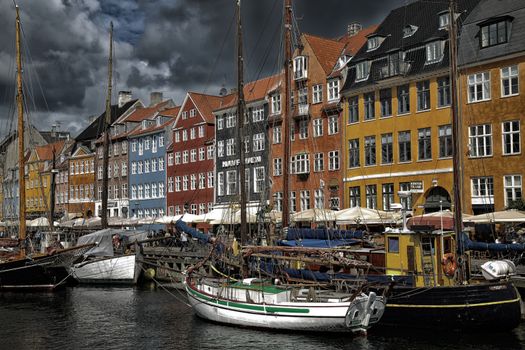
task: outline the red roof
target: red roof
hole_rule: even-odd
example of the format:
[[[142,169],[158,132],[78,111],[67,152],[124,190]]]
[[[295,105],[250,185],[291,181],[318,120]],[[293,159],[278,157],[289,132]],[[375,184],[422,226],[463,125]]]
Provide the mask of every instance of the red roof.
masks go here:
[[[59,153],[62,149],[65,143],[65,140],[61,140],[47,145],[41,146],[36,147],[35,150],[36,151],[39,158],[39,160],[43,161],[48,160],[52,160],[53,158],[53,149],[55,152],[55,154]]]
[[[267,77],[251,82],[246,83],[244,86],[244,97],[246,102],[261,100],[265,98],[267,94],[275,89],[281,82],[283,74],[281,73]],[[230,101],[219,109],[231,108],[236,106],[238,100],[237,93],[233,93]]]
[[[173,108],[169,108],[161,111],[160,114],[164,116],[173,117],[173,118],[177,117],[178,114],[180,110],[181,106],[177,106]]]
[[[304,34],[304,38],[309,44],[323,69],[327,75],[331,73],[335,64],[345,48],[345,44],[336,40],[329,39],[316,36],[308,34]]]
[[[139,122],[145,119],[153,117],[157,112],[165,110],[171,101],[172,100],[167,100],[161,102],[156,105],[150,107],[140,108],[135,109],[131,114],[124,119],[124,122]]]
[[[208,122],[214,122],[213,111],[219,109],[223,108],[223,106],[229,103],[234,99],[234,94],[223,96],[207,95],[199,93],[193,92],[188,92],[189,95],[194,103],[196,107],[200,112],[203,118]]]
[[[128,136],[135,136],[139,135],[146,134],[160,130],[164,129],[165,128],[174,122],[176,120],[173,118],[169,118],[171,119],[157,127],[156,122],[155,124],[145,129],[142,129],[142,125],[139,125],[134,129],[128,133]]]
[[[346,45],[345,50],[345,54],[354,56],[359,50],[367,41],[366,36],[376,31],[379,25],[374,25],[363,29],[356,34],[351,36],[347,35],[344,35],[339,38],[338,41]]]

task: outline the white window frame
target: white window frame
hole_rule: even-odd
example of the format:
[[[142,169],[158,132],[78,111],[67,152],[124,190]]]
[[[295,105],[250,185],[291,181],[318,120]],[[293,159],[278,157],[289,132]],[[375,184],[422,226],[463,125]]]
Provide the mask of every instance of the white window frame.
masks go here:
[[[505,205],[507,208],[510,204],[510,200],[515,201],[523,197],[522,188],[522,175],[512,174],[514,175],[504,175],[503,178],[504,195]],[[519,191],[519,196],[518,194]]]
[[[506,67],[500,69],[501,85],[501,97],[508,97],[515,96],[519,95],[519,70],[518,65],[514,65]],[[505,95],[504,86],[504,81],[508,81],[509,93]],[[517,80],[517,91],[513,91],[512,86],[513,88],[512,82],[513,78]]]
[[[312,87],[312,103],[315,104],[323,102],[323,85],[321,84],[317,84]]]
[[[482,124],[478,125],[473,125],[468,128],[469,140],[469,157],[472,158],[489,157],[493,155],[492,128],[492,124]],[[483,130],[478,135],[478,129],[481,127]],[[481,148],[481,152],[477,152],[480,150]]]
[[[327,82],[328,97],[328,101],[334,101],[339,100],[340,96],[339,91],[339,79],[332,79]]]
[[[514,155],[521,154],[521,137],[520,128],[521,130],[520,120],[513,120],[509,121],[503,121],[501,126],[502,134],[502,155]],[[509,138],[510,148],[510,152],[506,151],[507,138]],[[517,121],[517,130],[513,130],[513,126]],[[507,132],[505,129],[505,127],[507,124],[511,126]],[[517,145],[518,149],[515,151],[513,145]],[[517,140],[514,139],[517,138]]]
[[[487,101],[491,99],[491,81],[490,72],[481,72],[469,75],[468,75],[467,79],[468,91],[467,89],[468,101],[469,103],[473,103],[478,102]],[[477,95],[481,91],[482,96],[478,99]]]
[[[318,137],[323,136],[323,122],[322,118],[315,118],[317,119],[313,119],[313,137]]]

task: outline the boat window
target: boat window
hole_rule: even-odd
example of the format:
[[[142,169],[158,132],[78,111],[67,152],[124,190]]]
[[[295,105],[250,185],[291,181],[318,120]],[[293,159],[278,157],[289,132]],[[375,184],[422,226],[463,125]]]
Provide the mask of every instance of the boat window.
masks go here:
[[[399,253],[399,238],[397,237],[388,237],[388,252],[391,253]]]

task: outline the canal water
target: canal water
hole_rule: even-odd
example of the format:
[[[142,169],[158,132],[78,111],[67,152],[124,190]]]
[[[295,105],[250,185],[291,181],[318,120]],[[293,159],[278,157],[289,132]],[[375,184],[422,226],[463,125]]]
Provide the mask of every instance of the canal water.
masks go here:
[[[286,349],[306,350],[313,349],[370,349],[374,350],[395,349],[405,350],[418,349],[432,350],[465,349],[493,350],[498,349],[525,349],[525,323],[515,330],[507,333],[495,333],[485,332],[478,334],[442,333],[401,330],[380,331],[372,329],[366,337],[353,337],[347,334],[314,334],[273,332],[224,326],[207,322],[197,318],[186,304],[185,296],[180,291],[149,288],[114,288],[70,287],[58,292],[45,294],[40,293],[22,294],[12,293],[0,295],[0,349],[16,350],[35,349],[247,349],[263,349],[267,350]]]

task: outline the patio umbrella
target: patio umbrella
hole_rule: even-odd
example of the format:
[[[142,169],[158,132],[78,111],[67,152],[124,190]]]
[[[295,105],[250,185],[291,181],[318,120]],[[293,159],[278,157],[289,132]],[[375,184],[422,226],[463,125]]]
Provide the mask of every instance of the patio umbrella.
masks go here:
[[[464,222],[469,223],[521,223],[525,222],[525,212],[517,210],[508,210],[504,211],[500,211],[488,213],[481,214],[469,217],[463,220]]]

